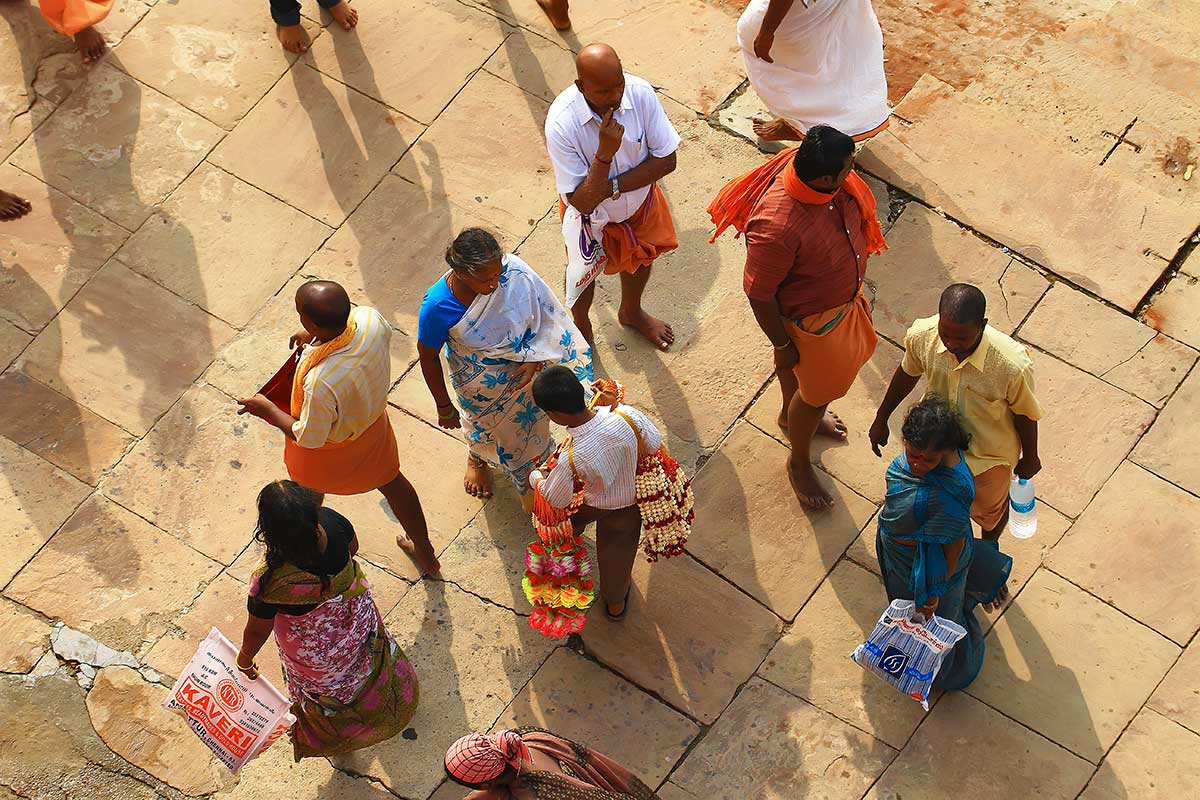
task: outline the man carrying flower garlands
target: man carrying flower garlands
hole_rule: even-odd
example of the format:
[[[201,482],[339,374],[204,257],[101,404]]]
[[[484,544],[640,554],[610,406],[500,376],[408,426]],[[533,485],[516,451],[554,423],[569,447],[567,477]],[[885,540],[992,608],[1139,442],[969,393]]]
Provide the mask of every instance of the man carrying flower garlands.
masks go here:
[[[690,484],[679,465],[667,453],[660,432],[642,412],[621,403],[624,388],[612,381],[597,381],[592,388],[597,394],[589,408],[583,387],[570,369],[556,366],[543,370],[533,382],[533,399],[552,421],[568,428],[569,437],[543,471],[534,471],[529,478],[535,493],[534,517],[541,541],[529,549],[534,559],[548,547],[569,550],[588,523],[597,522],[597,556],[600,588],[606,615],[613,620],[622,620],[627,613],[632,569],[640,541],[649,561],[682,553],[690,527],[693,506]],[[569,627],[582,628],[582,612],[575,610]]]

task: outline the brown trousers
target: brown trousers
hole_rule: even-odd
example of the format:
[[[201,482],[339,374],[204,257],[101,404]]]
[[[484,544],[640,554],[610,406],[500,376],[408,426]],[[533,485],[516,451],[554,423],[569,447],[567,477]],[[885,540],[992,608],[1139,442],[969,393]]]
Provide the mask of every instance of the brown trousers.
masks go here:
[[[636,504],[621,509],[611,510],[598,509],[584,505],[571,518],[575,531],[580,533],[589,523],[596,522],[597,562],[601,595],[605,602],[619,603],[630,590],[632,568],[637,556],[641,527],[641,514]]]

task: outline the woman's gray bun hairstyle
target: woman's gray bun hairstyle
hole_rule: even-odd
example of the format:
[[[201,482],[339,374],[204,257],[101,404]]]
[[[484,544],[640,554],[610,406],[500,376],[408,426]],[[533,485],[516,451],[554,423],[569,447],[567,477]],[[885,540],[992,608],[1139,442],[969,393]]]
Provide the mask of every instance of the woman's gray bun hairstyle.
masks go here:
[[[503,250],[493,235],[483,228],[471,227],[460,232],[445,252],[445,260],[452,270],[459,274],[474,275],[485,265],[500,260],[504,255]]]

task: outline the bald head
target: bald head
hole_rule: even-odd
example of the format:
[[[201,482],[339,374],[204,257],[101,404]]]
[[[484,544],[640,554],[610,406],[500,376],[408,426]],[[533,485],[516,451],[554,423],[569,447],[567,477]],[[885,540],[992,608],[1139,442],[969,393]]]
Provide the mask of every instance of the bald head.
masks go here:
[[[296,306],[306,329],[314,333],[328,333],[339,334],[345,329],[351,308],[351,304],[348,295],[342,286],[332,281],[310,281],[300,286],[296,293]]]
[[[986,299],[982,291],[974,285],[963,283],[958,283],[949,285],[942,293],[939,304],[939,315],[959,324],[974,325],[982,326],[986,321]]]
[[[577,78],[576,85],[594,111],[602,115],[619,107],[624,91],[624,74],[620,60],[614,49],[606,44],[595,43],[587,45],[581,49],[576,59]]]

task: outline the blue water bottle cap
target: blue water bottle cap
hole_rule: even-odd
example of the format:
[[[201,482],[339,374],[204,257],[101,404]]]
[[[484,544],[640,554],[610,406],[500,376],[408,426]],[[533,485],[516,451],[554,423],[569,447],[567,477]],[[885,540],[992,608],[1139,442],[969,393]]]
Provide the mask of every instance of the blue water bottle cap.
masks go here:
[[[1018,478],[1018,481],[1019,485],[1025,485],[1028,483],[1028,479],[1020,478]]]

